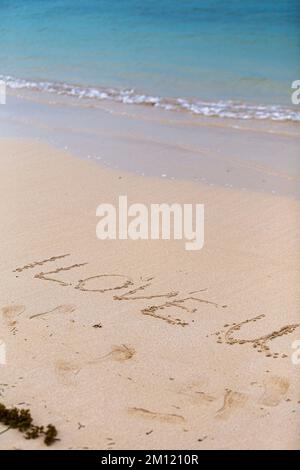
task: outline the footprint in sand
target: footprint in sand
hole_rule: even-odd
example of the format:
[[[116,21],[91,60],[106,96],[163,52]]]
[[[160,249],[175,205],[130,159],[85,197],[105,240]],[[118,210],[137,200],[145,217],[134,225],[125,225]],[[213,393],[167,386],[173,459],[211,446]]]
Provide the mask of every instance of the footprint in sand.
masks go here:
[[[202,391],[197,391],[193,393],[195,394],[189,396],[192,402],[197,405],[208,405],[215,401],[217,399],[213,395],[206,393]]]
[[[56,363],[56,371],[60,379],[67,385],[72,384],[72,379],[80,373],[86,367],[100,364],[105,361],[109,359],[119,362],[124,362],[131,359],[136,353],[135,349],[124,344],[120,346],[114,346],[110,352],[104,356],[84,362],[76,363],[63,361],[61,360]]]
[[[151,420],[157,420],[161,422],[172,424],[181,424],[185,422],[185,418],[183,416],[175,414],[166,413],[154,412],[143,408],[131,407],[133,408],[128,408],[128,413],[133,416],[134,416]]]
[[[279,404],[286,394],[289,388],[289,382],[284,378],[277,376],[272,376],[264,381],[264,385],[265,389],[263,394],[260,399],[260,403],[263,405],[273,407]]]
[[[25,310],[25,306],[23,305],[8,305],[10,306],[5,306],[1,308],[2,317],[3,317],[7,324],[11,327],[16,325],[17,322],[15,318],[22,314]]]
[[[111,352],[105,357],[109,357],[115,361],[119,362],[123,362],[129,360],[134,356],[136,352],[134,348],[127,346],[124,344],[120,346],[114,346]]]
[[[69,362],[62,360],[58,360],[55,364],[55,371],[58,378],[60,382],[64,385],[70,385],[74,384],[74,379],[76,375],[80,370],[80,365],[74,362]]]
[[[108,359],[110,359],[117,362],[124,362],[131,359],[136,353],[135,349],[133,347],[122,344],[124,345],[117,346],[113,346],[111,351],[107,354],[106,355],[96,359],[91,360],[86,363],[86,365],[92,365],[97,364]]]
[[[54,313],[62,314],[66,314],[74,312],[76,310],[76,306],[68,304],[64,304],[66,305],[60,305],[51,310],[33,315],[29,317],[29,319],[38,318],[40,318],[46,315],[51,314],[56,314]]]
[[[203,379],[192,383],[185,386],[179,389],[179,394],[184,396],[184,398],[189,400],[192,403],[196,405],[209,405],[214,402],[217,398],[211,394],[203,391],[203,388],[206,388],[207,384],[207,380]]]
[[[243,408],[248,398],[244,393],[237,392],[230,390],[226,390],[224,397],[224,403],[222,407],[217,411],[216,417],[222,419],[226,419],[235,411],[239,409]]]

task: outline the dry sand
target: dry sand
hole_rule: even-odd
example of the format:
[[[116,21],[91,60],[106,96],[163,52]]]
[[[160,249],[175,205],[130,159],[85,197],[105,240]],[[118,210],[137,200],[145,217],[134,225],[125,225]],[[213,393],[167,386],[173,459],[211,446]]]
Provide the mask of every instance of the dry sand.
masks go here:
[[[189,183],[144,178],[111,171],[32,141],[2,140],[0,144],[1,218],[1,271],[0,338],[6,343],[7,365],[0,365],[0,401],[7,406],[29,407],[37,424],[53,423],[58,428],[60,440],[52,447],[58,449],[262,449],[300,449],[300,367],[291,362],[292,342],[300,338],[299,292],[299,202],[287,198]],[[99,241],[96,237],[96,206],[103,202],[117,202],[119,194],[127,194],[130,202],[152,203],[159,202],[205,203],[205,247],[200,252],[187,252],[182,241]],[[41,440],[27,441],[15,429],[0,434],[0,449],[33,449],[45,448]]]

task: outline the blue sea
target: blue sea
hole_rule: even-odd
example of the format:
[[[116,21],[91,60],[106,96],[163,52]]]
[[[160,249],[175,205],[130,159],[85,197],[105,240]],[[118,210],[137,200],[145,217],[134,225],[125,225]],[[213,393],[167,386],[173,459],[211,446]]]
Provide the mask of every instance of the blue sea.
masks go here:
[[[291,83],[300,77],[300,0],[69,0],[0,0],[0,79],[4,79],[9,87],[20,89],[26,88],[93,100],[112,100],[178,110],[200,115],[247,119],[300,120],[299,107],[291,105]]]

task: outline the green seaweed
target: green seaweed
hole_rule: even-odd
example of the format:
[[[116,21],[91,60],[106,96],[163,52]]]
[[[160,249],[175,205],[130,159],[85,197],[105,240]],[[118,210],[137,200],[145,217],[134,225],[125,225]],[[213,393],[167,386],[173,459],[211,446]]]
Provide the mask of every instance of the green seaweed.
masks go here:
[[[57,439],[57,432],[56,428],[52,424],[48,424],[46,429],[42,426],[37,426],[33,424],[33,419],[29,409],[19,409],[15,407],[11,408],[7,408],[4,404],[0,403],[0,423],[1,423],[8,427],[8,429],[17,429],[24,435],[25,439],[36,439],[43,435],[45,445],[49,446],[59,439]]]

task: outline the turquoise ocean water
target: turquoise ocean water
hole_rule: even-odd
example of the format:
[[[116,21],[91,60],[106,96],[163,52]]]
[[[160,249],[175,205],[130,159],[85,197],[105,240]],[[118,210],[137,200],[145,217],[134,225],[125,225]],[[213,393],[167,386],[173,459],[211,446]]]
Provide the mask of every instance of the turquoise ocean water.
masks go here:
[[[162,108],[184,110],[195,114],[229,117],[300,121],[300,109],[291,104],[291,83],[300,77],[300,0],[79,0],[0,0],[0,78],[5,79],[10,88],[26,88],[99,100],[111,99],[128,103],[145,103]]]

